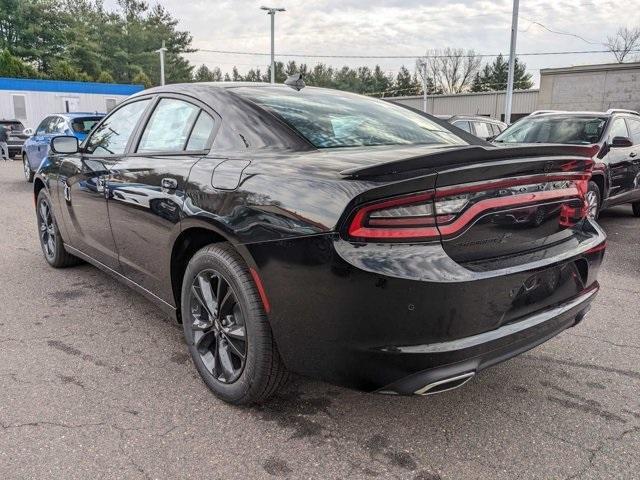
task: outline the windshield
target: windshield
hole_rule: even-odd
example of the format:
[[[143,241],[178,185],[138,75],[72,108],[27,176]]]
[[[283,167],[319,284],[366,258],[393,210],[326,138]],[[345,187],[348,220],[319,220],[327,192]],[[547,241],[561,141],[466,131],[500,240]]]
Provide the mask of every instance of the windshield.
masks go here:
[[[20,122],[0,122],[0,125],[6,129],[10,130],[12,132],[21,132],[25,129],[24,128],[23,124]]]
[[[292,89],[260,87],[240,87],[232,90],[278,116],[317,148],[329,148],[386,145],[455,144],[466,144],[467,142],[446,129],[418,113],[384,101],[343,92],[307,87],[298,92]]]
[[[103,118],[101,117],[85,117],[81,118],[74,118],[71,123],[74,133],[80,133],[87,134],[94,126],[97,123]]]
[[[501,134],[496,137],[495,142],[510,143],[540,143],[563,144],[589,144],[598,143],[602,136],[607,118],[590,116],[540,116],[525,118],[512,125]]]

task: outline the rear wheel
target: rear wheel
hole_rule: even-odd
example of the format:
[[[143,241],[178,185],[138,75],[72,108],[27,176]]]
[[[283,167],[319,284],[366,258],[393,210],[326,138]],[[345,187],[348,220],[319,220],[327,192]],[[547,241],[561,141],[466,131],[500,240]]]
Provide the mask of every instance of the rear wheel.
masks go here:
[[[279,389],[286,381],[288,375],[280,357],[256,286],[246,265],[234,249],[228,244],[216,244],[204,248],[197,252],[188,264],[183,280],[181,302],[184,335],[192,358],[199,373],[209,388],[222,400],[235,404],[250,404],[264,401]]]
[[[640,217],[640,201],[632,203],[632,208],[634,216],[639,217]]]
[[[51,206],[50,199],[43,188],[38,194],[37,203],[37,219],[40,243],[45,258],[49,264],[55,268],[62,268],[77,265],[82,261],[65,250],[63,241],[58,228]]]
[[[587,215],[589,219],[595,220],[599,217],[601,202],[601,194],[600,190],[598,186],[594,181],[590,181],[588,185],[588,190],[586,194],[586,199],[588,207],[588,211]]]
[[[23,166],[23,170],[25,178],[28,183],[32,183],[33,181],[34,176],[34,172],[32,171],[27,157],[26,154],[22,154]]]

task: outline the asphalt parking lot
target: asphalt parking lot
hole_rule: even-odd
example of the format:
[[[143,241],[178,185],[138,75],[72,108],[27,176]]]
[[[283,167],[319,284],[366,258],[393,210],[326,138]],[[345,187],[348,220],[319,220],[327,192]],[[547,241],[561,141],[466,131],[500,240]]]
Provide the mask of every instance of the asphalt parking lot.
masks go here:
[[[0,478],[111,478],[384,478],[423,479],[510,478],[569,479],[637,478],[640,465],[640,222],[626,205],[604,213],[600,221],[610,237],[601,278],[602,290],[590,314],[578,327],[517,358],[483,372],[463,388],[432,397],[392,397],[359,393],[296,377],[274,402],[256,409],[227,406],[210,394],[195,372],[183,342],[181,328],[143,298],[89,265],[59,271],[46,266],[38,244],[30,185],[23,180],[20,162],[0,163]]]

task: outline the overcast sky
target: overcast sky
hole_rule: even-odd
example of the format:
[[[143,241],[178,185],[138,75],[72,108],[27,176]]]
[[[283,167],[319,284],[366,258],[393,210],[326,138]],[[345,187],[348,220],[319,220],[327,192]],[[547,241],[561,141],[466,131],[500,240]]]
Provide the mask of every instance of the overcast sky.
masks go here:
[[[269,17],[258,8],[262,5],[284,7],[287,11],[276,16],[276,53],[330,55],[420,55],[428,49],[451,47],[471,49],[483,54],[508,53],[512,0],[483,1],[469,0],[451,2],[442,0],[267,0],[261,1],[239,0],[151,0],[150,4],[161,3],[180,21],[179,28],[192,32],[194,48],[256,52],[269,52]],[[621,26],[640,27],[640,0],[522,0],[520,4],[520,20],[518,38],[518,53],[534,52],[603,50],[601,43]],[[228,71],[236,64],[241,72],[258,66],[264,71],[270,59],[266,56],[226,55],[208,52],[189,54],[191,62]],[[610,54],[590,54],[535,57],[522,57],[537,83],[540,68],[615,61]],[[336,66],[345,65],[380,64],[386,72],[395,74],[403,63],[413,71],[415,61],[408,59],[383,59],[379,60],[294,58],[312,65],[320,61]],[[570,36],[551,33],[533,22],[538,22],[550,29],[580,35],[587,41]],[[279,57],[283,62],[290,58]]]

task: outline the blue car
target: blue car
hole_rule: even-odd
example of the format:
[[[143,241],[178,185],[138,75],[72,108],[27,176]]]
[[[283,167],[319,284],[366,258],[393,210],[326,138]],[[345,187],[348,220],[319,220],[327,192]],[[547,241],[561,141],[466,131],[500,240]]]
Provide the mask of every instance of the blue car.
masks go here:
[[[37,128],[34,134],[24,142],[22,149],[22,155],[25,179],[32,183],[34,174],[40,165],[43,159],[48,155],[50,142],[53,137],[63,135],[73,135],[81,142],[85,139],[90,130],[106,115],[102,113],[96,113],[76,112],[72,113],[53,114],[47,117],[43,120]]]

